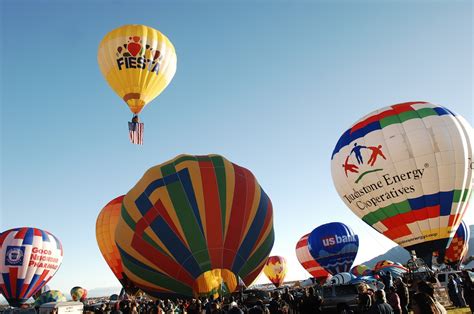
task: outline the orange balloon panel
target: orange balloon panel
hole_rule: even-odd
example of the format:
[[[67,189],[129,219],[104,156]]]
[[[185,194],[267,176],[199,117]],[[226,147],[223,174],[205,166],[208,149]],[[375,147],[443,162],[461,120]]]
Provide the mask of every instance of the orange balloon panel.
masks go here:
[[[96,237],[99,248],[108,265],[114,274],[128,293],[134,294],[138,289],[134,287],[134,286],[126,276],[123,271],[120,253],[115,243],[115,231],[117,226],[124,195],[122,195],[109,202],[102,210],[99,215],[96,222]]]
[[[280,256],[270,256],[267,261],[265,265],[263,270],[265,274],[272,283],[278,288],[283,282],[286,275],[287,270],[287,266],[285,258]]]

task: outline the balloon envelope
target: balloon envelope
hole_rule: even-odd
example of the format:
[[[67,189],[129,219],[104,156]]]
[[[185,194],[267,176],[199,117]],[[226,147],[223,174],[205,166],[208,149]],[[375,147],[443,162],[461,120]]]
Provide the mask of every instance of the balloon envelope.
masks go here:
[[[470,232],[469,227],[463,220],[457,230],[450,244],[446,250],[445,258],[444,262],[449,265],[454,266],[458,265],[463,259],[467,255],[469,247]]]
[[[331,277],[331,278],[328,282],[333,285],[341,285],[346,284],[350,282],[355,279],[356,279],[356,276],[348,272],[341,272]]]
[[[341,198],[352,211],[370,226],[408,250],[415,250],[418,256],[430,264],[433,251],[438,251],[443,255],[448,242],[458,227],[465,212],[472,187],[472,158],[473,132],[471,126],[460,116],[443,107],[424,102],[411,102],[390,106],[373,112],[358,121],[341,136],[333,152],[331,165],[334,184]]]
[[[303,267],[321,284],[322,284],[331,276],[313,257],[310,253],[308,247],[308,240],[309,234],[307,234],[300,238],[301,239],[297,242],[296,249],[296,255],[298,260]]]
[[[278,288],[284,281],[287,271],[287,266],[286,259],[281,256],[270,256],[267,260],[263,269],[264,273],[271,282]]]
[[[101,72],[111,87],[127,104],[134,114],[138,114],[143,108],[147,104],[161,93],[171,81],[176,71],[177,59],[174,47],[167,37],[157,30],[144,25],[125,25],[110,32],[104,37],[99,46],[98,61]]]
[[[124,273],[120,254],[115,242],[115,234],[118,222],[120,216],[120,212],[124,195],[122,195],[109,202],[101,211],[96,222],[96,239],[100,250],[106,262],[112,271],[124,288],[127,293],[134,295],[139,290],[128,278]]]
[[[195,156],[181,155],[174,159],[149,169],[138,183],[125,196],[116,234],[116,242],[121,255],[125,274],[142,290],[148,294],[156,297],[213,294],[215,283],[225,286],[227,277],[217,274],[231,272],[234,276],[233,280],[240,276],[246,285],[250,285],[262,269],[272,248],[274,239],[272,206],[270,200],[250,171],[237,165],[218,155]]]
[[[367,266],[363,264],[359,264],[361,265],[357,265],[351,268],[350,273],[351,273],[357,277],[367,276],[371,276],[372,274],[372,270]]]
[[[34,306],[40,306],[43,304],[51,302],[66,302],[67,300],[65,296],[61,291],[57,290],[50,290],[46,292],[45,292],[38,297],[34,302]]]
[[[358,236],[354,234],[351,228],[344,224],[339,222],[334,222],[322,225],[314,229],[309,235],[308,242],[309,251],[316,261],[327,271],[333,275],[342,272],[349,272],[350,269],[357,254],[359,243]]]
[[[11,306],[18,307],[25,303],[52,278],[60,266],[63,258],[63,251],[61,243],[55,236],[48,232],[35,228],[24,227],[7,230],[0,234],[0,290]]]
[[[75,287],[73,287],[70,292],[71,296],[74,301],[82,301],[87,298],[87,290],[81,287],[77,286]]]
[[[378,262],[377,262],[373,269],[374,273],[379,273],[383,272],[386,273],[387,271],[390,272],[393,278],[398,278],[402,277],[404,273],[408,272],[408,268],[405,267],[399,263],[395,263],[395,262],[388,260],[382,260]]]

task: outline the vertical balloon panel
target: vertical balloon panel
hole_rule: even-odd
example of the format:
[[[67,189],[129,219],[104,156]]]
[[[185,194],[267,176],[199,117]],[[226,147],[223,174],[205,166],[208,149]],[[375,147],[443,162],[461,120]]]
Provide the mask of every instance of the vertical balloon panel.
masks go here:
[[[202,283],[203,278],[215,279],[217,274],[230,272],[239,277],[248,285],[258,276],[268,256],[274,241],[272,207],[271,202],[250,171],[237,165],[218,155],[195,156],[181,155],[170,161],[149,169],[138,183],[126,195],[123,202],[123,208],[116,235],[116,240],[122,259],[125,273],[135,284],[148,293],[157,297],[178,295],[185,296],[211,294],[211,291],[196,291],[196,287],[212,287],[216,285]]]
[[[63,250],[60,242],[55,236],[48,232],[35,228],[30,228],[24,227],[7,230],[0,234],[0,290],[11,306],[18,307],[27,302],[29,298],[44,286],[54,275],[59,268],[63,258]]]
[[[352,211],[373,228],[409,250],[416,250],[418,255],[424,257],[429,263],[433,251],[439,251],[443,254],[446,247],[466,210],[467,201],[471,193],[472,179],[472,167],[469,162],[472,158],[472,129],[463,118],[442,107],[424,102],[412,102],[395,105],[375,111],[357,122],[341,136],[333,152],[331,165],[334,184],[341,198]]]

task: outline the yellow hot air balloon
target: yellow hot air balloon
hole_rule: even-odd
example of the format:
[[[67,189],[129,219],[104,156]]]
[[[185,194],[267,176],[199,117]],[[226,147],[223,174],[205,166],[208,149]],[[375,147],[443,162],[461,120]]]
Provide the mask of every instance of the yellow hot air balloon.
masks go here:
[[[108,33],[100,43],[98,53],[98,61],[101,72],[111,87],[126,103],[134,115],[132,122],[129,122],[130,138],[133,144],[143,144],[143,123],[139,122],[138,115],[144,107],[161,93],[168,85],[176,72],[177,60],[175,49],[167,37],[157,30],[144,25],[125,25]]]

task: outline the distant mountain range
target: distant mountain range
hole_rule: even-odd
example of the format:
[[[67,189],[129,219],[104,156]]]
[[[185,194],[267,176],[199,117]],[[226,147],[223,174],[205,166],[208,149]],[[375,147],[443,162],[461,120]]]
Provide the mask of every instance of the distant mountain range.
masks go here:
[[[410,255],[408,251],[400,246],[396,246],[385,253],[377,256],[368,261],[362,263],[372,268],[379,261],[384,260],[388,260],[405,264],[410,259]],[[469,247],[467,256],[474,256],[474,225],[469,225],[470,232]],[[474,260],[465,266],[467,268],[474,268]]]

